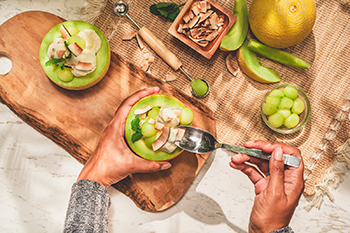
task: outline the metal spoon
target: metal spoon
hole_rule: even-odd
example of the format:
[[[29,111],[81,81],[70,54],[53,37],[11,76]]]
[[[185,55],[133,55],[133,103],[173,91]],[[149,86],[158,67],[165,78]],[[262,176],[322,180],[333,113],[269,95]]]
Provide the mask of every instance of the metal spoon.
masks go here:
[[[179,70],[190,80],[193,81],[189,74],[182,68],[182,64],[180,60],[165,46],[163,42],[156,37],[150,30],[145,27],[140,27],[128,14],[129,9],[129,5],[123,1],[119,1],[114,4],[113,8],[116,15],[121,16],[127,16],[136,26],[139,30],[138,34],[142,37],[142,38],[160,57],[170,66],[176,71]],[[208,87],[208,90],[204,96],[198,96],[191,87],[192,94],[197,97],[204,98],[209,92],[209,85],[205,80],[201,79],[205,82]]]
[[[198,128],[187,126],[180,126],[176,128],[185,129],[185,133],[180,141],[175,141],[175,144],[182,149],[194,153],[204,154],[215,150],[219,148],[223,148],[234,152],[243,153],[248,155],[266,160],[270,160],[271,154],[266,153],[261,150],[255,149],[251,149],[234,145],[224,144],[219,143],[212,134],[204,130]],[[284,164],[290,166],[295,167],[299,167],[301,158],[286,154],[284,154]]]

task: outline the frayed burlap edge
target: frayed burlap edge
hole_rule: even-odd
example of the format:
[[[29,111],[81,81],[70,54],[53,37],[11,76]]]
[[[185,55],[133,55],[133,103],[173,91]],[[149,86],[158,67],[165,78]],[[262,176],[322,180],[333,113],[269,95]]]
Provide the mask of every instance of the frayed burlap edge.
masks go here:
[[[88,5],[82,8],[81,12],[84,16],[83,20],[90,23],[94,23],[93,22],[97,17],[100,13],[103,7],[104,7],[108,0],[87,0],[88,4]]]
[[[337,189],[339,185],[343,180],[343,176],[346,171],[350,169],[350,134],[349,139],[341,146],[335,150],[336,155],[336,159],[332,166],[328,170],[324,176],[321,183],[317,184],[315,187],[316,191],[314,195],[307,199],[309,203],[303,208],[308,211],[315,207],[319,210],[326,195],[330,201],[334,202],[333,190]],[[325,134],[324,138],[318,147],[318,149],[312,157],[310,163],[305,165],[305,182],[312,173],[317,162],[322,159],[328,146],[331,145],[337,133],[341,126],[341,122],[345,122],[347,115],[350,121],[350,99],[347,99],[340,111],[335,118],[328,128]]]

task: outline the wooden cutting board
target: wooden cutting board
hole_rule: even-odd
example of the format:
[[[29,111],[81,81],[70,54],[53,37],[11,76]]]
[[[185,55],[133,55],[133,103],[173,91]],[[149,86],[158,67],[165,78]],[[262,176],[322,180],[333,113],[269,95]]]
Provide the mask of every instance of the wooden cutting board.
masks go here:
[[[49,80],[41,67],[39,59],[39,51],[42,39],[51,28],[65,20],[52,14],[38,11],[33,11],[20,14],[0,25],[0,54],[8,56],[12,61],[13,65],[12,70],[7,74],[0,77],[0,101],[7,106],[24,121],[63,148],[81,163],[85,163],[97,145],[101,134],[113,116],[118,107],[124,99],[139,89],[152,86],[159,86],[162,93],[167,93],[177,98],[192,110],[194,114],[194,120],[193,125],[209,131],[215,135],[215,122],[213,112],[194,98],[186,95],[169,85],[144,72],[140,68],[125,60],[117,54],[112,52],[110,69],[100,83],[84,91],[68,91],[57,86]],[[149,211],[162,211],[176,203],[185,193],[207,158],[209,154],[201,155],[184,152],[179,156],[171,161],[172,169],[151,174],[134,174],[113,186],[132,199],[139,208]]]

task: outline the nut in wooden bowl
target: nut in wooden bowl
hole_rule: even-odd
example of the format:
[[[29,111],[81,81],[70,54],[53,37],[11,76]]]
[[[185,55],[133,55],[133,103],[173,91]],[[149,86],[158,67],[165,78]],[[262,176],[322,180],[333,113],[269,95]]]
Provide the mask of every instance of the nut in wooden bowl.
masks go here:
[[[219,46],[223,37],[228,33],[236,19],[235,15],[212,0],[188,0],[171,26],[168,32],[175,37],[208,59],[211,58]]]

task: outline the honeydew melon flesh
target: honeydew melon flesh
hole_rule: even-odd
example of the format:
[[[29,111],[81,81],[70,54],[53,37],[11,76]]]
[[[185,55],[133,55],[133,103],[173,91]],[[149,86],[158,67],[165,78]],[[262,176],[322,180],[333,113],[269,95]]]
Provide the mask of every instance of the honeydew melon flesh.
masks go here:
[[[255,80],[262,83],[275,83],[281,81],[280,77],[273,69],[263,66],[257,56],[257,54],[248,49],[248,40],[246,39],[245,41],[238,51],[237,54],[238,63],[241,69],[246,75]]]
[[[41,44],[40,51],[40,61],[43,69],[49,78],[56,84],[66,89],[73,90],[82,90],[90,87],[98,83],[104,76],[107,72],[110,62],[110,48],[108,43],[104,35],[98,28],[93,25],[83,21],[67,21],[57,25],[50,30],[46,35],[43,40]],[[59,30],[62,24],[66,27],[69,32],[73,35],[77,33],[76,28],[80,31],[87,29],[93,29],[101,39],[101,47],[96,55],[97,65],[95,70],[91,73],[85,76],[79,77],[75,77],[70,81],[66,82],[61,80],[57,75],[57,65],[45,66],[45,64],[49,59],[47,56],[47,51],[50,44],[57,38],[63,38],[63,37]]]
[[[176,108],[185,108],[185,105],[175,98],[173,97],[161,94],[156,94],[154,95],[148,96],[144,98],[134,105],[128,115],[125,126],[125,138],[129,146],[134,153],[146,159],[151,160],[159,161],[168,160],[172,159],[179,155],[182,151],[182,149],[178,148],[171,153],[167,153],[161,150],[153,151],[149,144],[149,142],[145,142],[144,137],[137,141],[133,143],[131,139],[135,132],[132,128],[131,123],[133,119],[137,116],[134,114],[136,109],[139,109],[149,105],[153,108],[158,107],[166,106]]]

